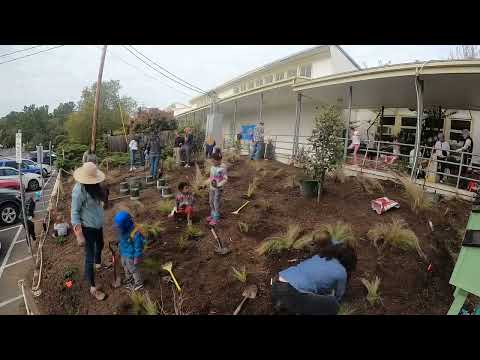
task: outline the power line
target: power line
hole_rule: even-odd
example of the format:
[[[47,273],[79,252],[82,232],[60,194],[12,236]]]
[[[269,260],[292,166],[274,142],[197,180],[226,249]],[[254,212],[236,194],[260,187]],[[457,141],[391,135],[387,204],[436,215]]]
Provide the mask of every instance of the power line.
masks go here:
[[[61,45],[40,51],[30,54],[16,58],[7,61],[1,62],[0,61],[0,65],[3,64],[11,62],[24,58],[32,56],[38,54],[48,51],[64,46],[65,45]]]
[[[122,46],[138,59],[155,71],[165,77],[178,84],[182,86],[198,93],[205,94],[205,93],[186,85],[181,83],[178,81],[174,79],[173,79],[167,75],[166,75],[154,67],[138,56],[127,47],[126,46]]]
[[[3,57],[7,56],[20,52],[22,52],[32,49],[42,46],[45,46],[43,45],[37,45],[35,46],[34,46],[27,48],[19,50],[4,54],[0,55],[0,57]]]
[[[110,49],[108,49],[107,52],[110,52],[113,56],[127,65],[139,71],[145,75],[146,76],[154,80],[156,80],[160,82],[164,85],[168,87],[189,97],[191,99],[192,95],[185,92],[169,85],[158,78],[148,74],[139,68],[132,64],[126,61],[115,53]]]
[[[201,92],[205,93],[207,92],[198,87],[177,76],[160,65],[149,58],[134,47],[135,46],[129,45],[129,47],[154,64],[158,67],[166,72],[171,75],[190,86],[196,89]]]

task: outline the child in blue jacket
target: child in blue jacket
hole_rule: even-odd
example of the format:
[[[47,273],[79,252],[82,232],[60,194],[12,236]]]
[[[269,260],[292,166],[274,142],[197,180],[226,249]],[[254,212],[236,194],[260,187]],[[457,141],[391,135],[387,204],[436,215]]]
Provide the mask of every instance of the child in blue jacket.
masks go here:
[[[125,278],[124,283],[129,290],[140,290],[143,286],[143,282],[138,265],[140,264],[143,254],[143,250],[145,243],[145,238],[136,226],[130,214],[126,211],[119,211],[114,218],[114,223],[118,233],[119,250],[121,258],[121,262],[125,272]]]

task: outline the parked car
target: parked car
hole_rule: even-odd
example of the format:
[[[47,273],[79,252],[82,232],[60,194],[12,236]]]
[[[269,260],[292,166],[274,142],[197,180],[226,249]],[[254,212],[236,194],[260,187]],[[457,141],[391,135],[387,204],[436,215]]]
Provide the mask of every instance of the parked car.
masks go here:
[[[22,173],[30,173],[41,174],[41,170],[39,166],[32,166],[23,160],[22,161],[21,167]],[[18,169],[18,164],[17,164],[15,159],[7,158],[4,158],[0,159],[0,167],[8,167],[16,169]]]
[[[19,220],[21,208],[21,203],[20,192],[15,190],[5,189],[0,189],[0,224],[4,226],[15,224]]]
[[[47,177],[50,176],[51,172],[51,168],[50,165],[44,164],[42,164],[42,166],[36,162],[32,160],[28,159],[22,159],[22,164],[24,163],[32,168],[37,168],[42,169],[43,177]]]
[[[30,191],[38,191],[41,187],[41,175],[34,173],[26,173],[22,175],[22,179],[24,188]],[[2,179],[19,180],[19,173],[17,169],[9,167],[0,167],[0,180]]]
[[[56,154],[52,152],[50,155],[50,152],[48,150],[46,151],[44,151],[43,160],[43,164],[48,165],[50,165],[50,156],[51,158],[51,164],[53,165],[57,158]],[[38,163],[37,158],[37,153],[36,151],[32,151],[31,153],[30,151],[30,160],[31,160]]]
[[[2,179],[4,180],[0,180],[0,189],[5,189],[20,190],[20,184],[18,180]]]

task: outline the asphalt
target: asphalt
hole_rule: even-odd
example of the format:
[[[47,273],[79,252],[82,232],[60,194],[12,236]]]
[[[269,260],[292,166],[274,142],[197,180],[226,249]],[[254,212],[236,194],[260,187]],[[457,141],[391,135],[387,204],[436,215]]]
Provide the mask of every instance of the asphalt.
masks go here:
[[[2,245],[0,252],[0,315],[5,315],[26,314],[23,306],[24,302],[21,290],[18,284],[18,280],[25,279],[33,272],[34,259],[26,241],[23,226],[18,225],[0,228],[0,241]],[[52,176],[46,180],[46,185],[43,191],[43,197],[41,202],[37,202],[34,219],[36,233],[38,238],[42,231],[42,220],[46,214],[48,200],[54,184],[55,174],[52,174]],[[33,252],[36,253],[36,243],[33,246]]]

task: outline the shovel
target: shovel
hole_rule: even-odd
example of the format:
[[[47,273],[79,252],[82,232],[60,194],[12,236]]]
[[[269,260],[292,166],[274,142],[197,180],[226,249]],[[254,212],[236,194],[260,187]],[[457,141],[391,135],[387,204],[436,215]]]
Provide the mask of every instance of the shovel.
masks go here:
[[[172,271],[172,266],[173,266],[172,262],[168,262],[162,266],[162,270],[163,269],[169,273],[177,288],[180,293],[181,291],[181,289]]]
[[[251,201],[246,201],[245,204],[243,204],[240,208],[233,212],[231,213],[235,215],[236,215],[240,214],[238,213]]]
[[[112,264],[114,276],[114,280],[112,284],[113,289],[114,288],[117,288],[121,286],[121,280],[119,276],[118,278],[117,271],[117,258],[112,242],[108,242],[110,243],[108,245],[112,255]]]
[[[234,315],[238,315],[238,314],[241,310],[243,305],[247,299],[255,299],[258,291],[258,289],[256,285],[250,285],[243,291],[242,295],[244,298],[242,301],[235,310],[233,314]]]
[[[221,241],[217,235],[213,227],[210,228],[210,229],[218,245],[214,250],[216,254],[225,255],[229,253],[230,253],[230,249],[229,249],[226,247],[224,247]]]

